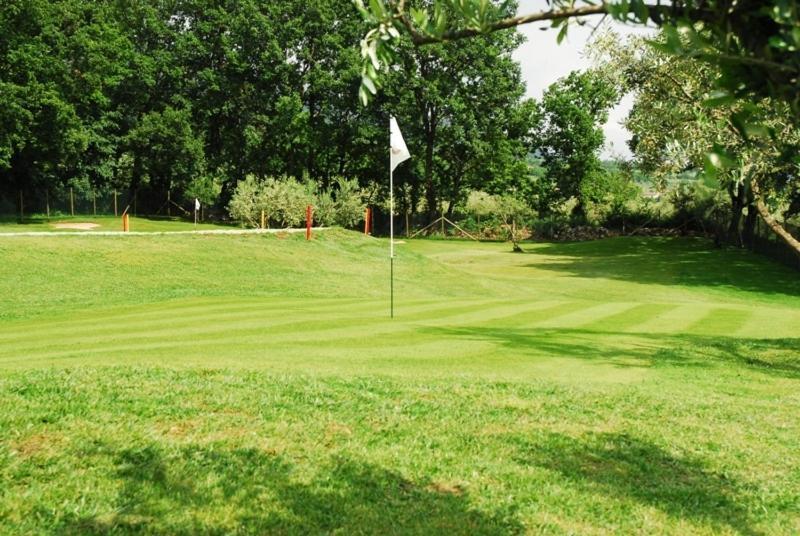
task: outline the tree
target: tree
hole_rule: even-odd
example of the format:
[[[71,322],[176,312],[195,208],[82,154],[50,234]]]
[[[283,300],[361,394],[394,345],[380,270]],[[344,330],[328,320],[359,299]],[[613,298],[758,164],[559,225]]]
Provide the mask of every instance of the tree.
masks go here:
[[[469,43],[445,44],[419,49],[407,43],[398,53],[405,69],[392,75],[381,104],[399,118],[411,146],[419,147],[419,163],[428,219],[432,219],[447,201],[447,210],[450,214],[471,185],[486,182],[490,176],[508,175],[520,170],[519,161],[527,155],[530,121],[520,121],[524,90],[519,67],[510,55],[522,41],[517,33],[486,37]]]
[[[168,107],[161,112],[151,112],[143,116],[139,124],[126,136],[126,145],[133,158],[134,186],[147,185],[162,191],[167,191],[177,188],[182,190],[191,183],[193,178],[202,176],[205,171],[202,141],[197,138],[192,129],[189,110]]]
[[[535,146],[546,172],[544,180],[546,186],[540,189],[539,207],[541,211],[550,211],[555,203],[562,202],[574,197],[578,201],[574,211],[585,219],[587,203],[597,196],[597,185],[591,184],[603,180],[603,173],[598,154],[604,143],[602,127],[607,119],[609,109],[617,102],[618,96],[614,86],[597,71],[573,72],[553,84],[544,94],[540,104],[538,129]]]
[[[635,103],[626,121],[626,126],[634,136],[632,146],[638,165],[659,180],[687,170],[705,171],[715,177],[730,199],[730,218],[727,233],[728,240],[741,245],[751,242],[757,209],[765,219],[773,221],[772,227],[785,241],[789,233],[779,231],[764,202],[758,207],[760,184],[767,185],[767,196],[786,202],[793,194],[792,183],[797,175],[797,164],[791,155],[796,154],[800,134],[792,122],[789,106],[766,98],[754,105],[732,100],[720,106],[708,106],[706,101],[714,95],[714,81],[719,74],[719,69],[705,63],[665,53],[658,47],[642,47],[640,40],[635,39],[623,45],[614,34],[605,34],[593,44],[594,54],[609,77],[616,79],[623,91],[635,93]],[[734,121],[744,113],[757,119],[761,125],[768,128],[772,135],[751,131],[751,136],[745,136],[743,130]],[[716,166],[710,159],[726,159],[725,166]],[[663,36],[656,43],[665,41],[669,37]],[[789,184],[779,184],[782,179]]]

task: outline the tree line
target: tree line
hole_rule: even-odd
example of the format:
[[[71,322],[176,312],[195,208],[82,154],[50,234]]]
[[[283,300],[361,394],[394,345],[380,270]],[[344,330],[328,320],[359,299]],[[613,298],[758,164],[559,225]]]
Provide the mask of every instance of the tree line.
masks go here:
[[[497,34],[469,43],[437,45],[423,50],[409,45],[398,53],[403,67],[387,76],[384,95],[363,107],[357,98],[361,77],[360,38],[368,27],[349,0],[284,0],[276,3],[251,0],[176,0],[155,2],[134,0],[10,0],[0,5],[0,192],[11,198],[19,190],[39,192],[70,186],[82,191],[172,192],[173,199],[194,197],[225,208],[237,184],[249,176],[312,180],[323,188],[336,187],[336,177],[348,177],[364,185],[386,181],[389,115],[397,116],[415,159],[397,172],[397,184],[411,188],[413,204],[432,213],[454,204],[472,184],[499,191],[527,178],[525,158],[530,150],[530,105],[525,99],[519,68],[510,55],[521,42],[516,33]]]

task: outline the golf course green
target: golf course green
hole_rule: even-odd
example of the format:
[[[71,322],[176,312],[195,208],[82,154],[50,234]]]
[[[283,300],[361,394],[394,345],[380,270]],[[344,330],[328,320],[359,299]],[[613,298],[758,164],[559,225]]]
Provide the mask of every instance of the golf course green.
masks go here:
[[[512,253],[510,244],[411,239],[398,244],[395,268],[395,318],[390,320],[388,242],[333,228],[307,242],[301,235],[55,236],[6,236],[0,244],[0,533],[485,534],[800,534],[800,276],[794,271],[746,251],[715,248],[707,239],[620,237],[588,242],[523,244],[524,253]]]

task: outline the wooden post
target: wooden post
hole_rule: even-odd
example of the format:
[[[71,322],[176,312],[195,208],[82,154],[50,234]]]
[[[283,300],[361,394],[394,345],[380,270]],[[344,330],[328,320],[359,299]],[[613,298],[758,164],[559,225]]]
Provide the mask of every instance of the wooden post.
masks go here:
[[[168,217],[171,217],[171,202],[170,191],[168,188],[167,195],[167,213]]]
[[[74,196],[73,189],[71,186],[70,191],[70,208],[71,216],[74,216]]]
[[[21,223],[24,219],[24,208],[23,191],[21,190],[19,191],[19,195],[20,203],[19,201],[20,211],[20,221]]]
[[[370,212],[371,212],[369,207],[366,207],[365,211],[364,226],[364,233],[365,235],[369,235],[370,229],[369,222],[370,224]]]
[[[114,212],[114,216],[117,217],[118,215],[117,195],[117,191],[115,189],[113,192]]]
[[[261,229],[265,229],[266,221],[265,211],[263,209],[261,212],[261,219],[260,221],[261,225]]]
[[[312,206],[307,204],[306,213],[306,240],[310,240],[311,238],[312,215]]]
[[[46,213],[48,220],[50,216],[49,197],[49,190],[46,190]]]

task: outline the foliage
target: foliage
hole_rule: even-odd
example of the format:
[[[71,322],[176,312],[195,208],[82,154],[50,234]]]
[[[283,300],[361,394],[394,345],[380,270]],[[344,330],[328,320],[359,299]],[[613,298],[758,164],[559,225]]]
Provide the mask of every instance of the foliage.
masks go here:
[[[524,179],[527,172],[524,159],[530,148],[531,106],[523,97],[525,91],[518,64],[511,55],[521,42],[520,34],[512,33],[494,35],[468,43],[443,44],[421,49],[406,43],[398,49],[398,61],[406,68],[388,76],[384,99],[392,104],[391,112],[397,118],[414,159],[396,170],[395,178],[400,184],[409,182],[409,176],[417,180],[411,183],[430,219],[444,207],[450,214],[471,188],[499,189]]]
[[[527,128],[521,101],[524,90],[517,65],[510,54],[520,42],[519,35],[499,35],[467,47],[455,45],[422,50],[409,46],[403,50],[403,60],[416,67],[413,77],[397,73],[391,93],[363,108],[356,97],[360,74],[360,53],[354,45],[367,27],[351,3],[340,0],[286,0],[281,2],[186,0],[178,2],[135,2],[108,0],[10,0],[0,8],[0,197],[4,206],[22,190],[31,198],[63,188],[72,180],[94,191],[138,191],[139,212],[155,211],[164,201],[168,188],[174,199],[212,198],[211,181],[222,185],[217,203],[224,208],[244,177],[290,177],[315,181],[320,189],[335,189],[336,176],[357,180],[361,186],[386,174],[385,140],[389,115],[396,115],[414,159],[397,170],[397,183],[411,185],[410,213],[425,205],[437,208],[441,200],[457,202],[473,184],[497,182],[496,192],[517,179],[524,181]],[[426,128],[422,119],[425,109],[436,115]],[[451,60],[457,68],[440,67]]]
[[[356,180],[337,177],[334,181],[336,190],[320,189],[311,182],[302,183],[292,178],[258,180],[255,176],[248,176],[245,180],[239,182],[228,206],[229,216],[245,225],[255,227],[259,226],[262,210],[268,222],[274,222],[283,227],[294,227],[305,221],[307,205],[313,205],[315,223],[321,225],[338,225],[344,227],[353,227],[363,219],[364,210],[363,193]]]
[[[250,175],[244,180],[239,182],[233,195],[230,200],[227,208],[230,215],[233,219],[238,221],[251,227],[257,227],[260,225],[261,199],[262,184],[254,175]]]
[[[719,188],[729,196],[730,225],[725,233],[729,241],[742,245],[753,232],[756,207],[760,204],[754,193],[755,185],[764,188],[773,207],[790,204],[798,174],[797,152],[800,147],[800,131],[794,123],[789,107],[782,102],[766,99],[752,103],[735,101],[709,106],[707,101],[713,97],[715,84],[721,70],[698,61],[666,54],[659,48],[642,48],[638,39],[623,45],[615,35],[611,34],[600,37],[592,49],[602,63],[601,69],[611,78],[616,79],[622,90],[634,92],[636,101],[625,125],[634,134],[632,147],[639,167],[652,174],[663,189],[667,178],[688,170],[705,173],[708,178],[719,180]],[[742,130],[742,115],[755,119],[772,133],[767,135]],[[664,43],[670,39],[670,35],[662,35],[654,43]]]
[[[574,197],[578,200],[575,211],[585,217],[587,204],[600,199],[605,176],[601,168],[598,154],[604,143],[602,127],[606,120],[609,109],[618,101],[618,95],[612,84],[599,71],[573,72],[558,81],[547,89],[539,106],[537,132],[534,144],[546,172],[544,180],[540,179],[539,204],[540,211],[552,211],[555,205]]]
[[[353,179],[347,179],[343,177],[336,177],[335,182],[336,187],[335,194],[335,201],[334,205],[335,213],[333,222],[337,225],[347,228],[355,227],[358,223],[363,220],[366,206],[364,199],[364,192],[359,186],[357,181]]]
[[[257,198],[257,204],[259,211],[263,210],[269,220],[274,222],[283,227],[295,227],[305,220],[307,206],[314,203],[313,197],[306,185],[292,178],[286,178],[279,180],[272,178],[268,178],[260,186]]]
[[[474,190],[469,193],[465,206],[466,213],[473,216],[479,221],[482,218],[498,214],[498,197],[482,191]]]
[[[698,59],[721,69],[721,76],[715,81],[718,91],[716,99],[742,98],[759,100],[769,96],[788,104],[796,116],[800,105],[800,31],[800,13],[796,2],[789,0],[769,0],[765,2],[740,2],[733,0],[712,0],[701,2],[689,0],[650,4],[642,0],[617,0],[601,3],[572,0],[551,0],[546,11],[513,16],[514,2],[481,0],[435,0],[422,7],[400,1],[387,4],[382,1],[370,2],[368,8],[362,0],[355,0],[363,18],[372,26],[361,42],[362,68],[361,99],[366,103],[381,83],[380,70],[397,60],[396,48],[401,37],[408,36],[416,45],[470,38],[532,22],[551,21],[554,28],[560,28],[556,38],[560,42],[566,36],[570,22],[585,16],[610,15],[618,20],[635,24],[654,24],[664,28],[667,42],[655,44],[659,49],[672,55]]]
[[[187,201],[193,203],[194,199],[198,199],[203,206],[210,206],[216,203],[222,191],[222,182],[219,178],[204,174],[193,178],[186,187],[184,194]]]
[[[589,222],[602,222],[607,225],[611,220],[623,224],[627,215],[631,213],[642,194],[641,188],[634,182],[632,170],[627,166],[611,166],[605,165],[595,170],[596,176],[582,183],[580,196],[586,205],[586,211]]]

